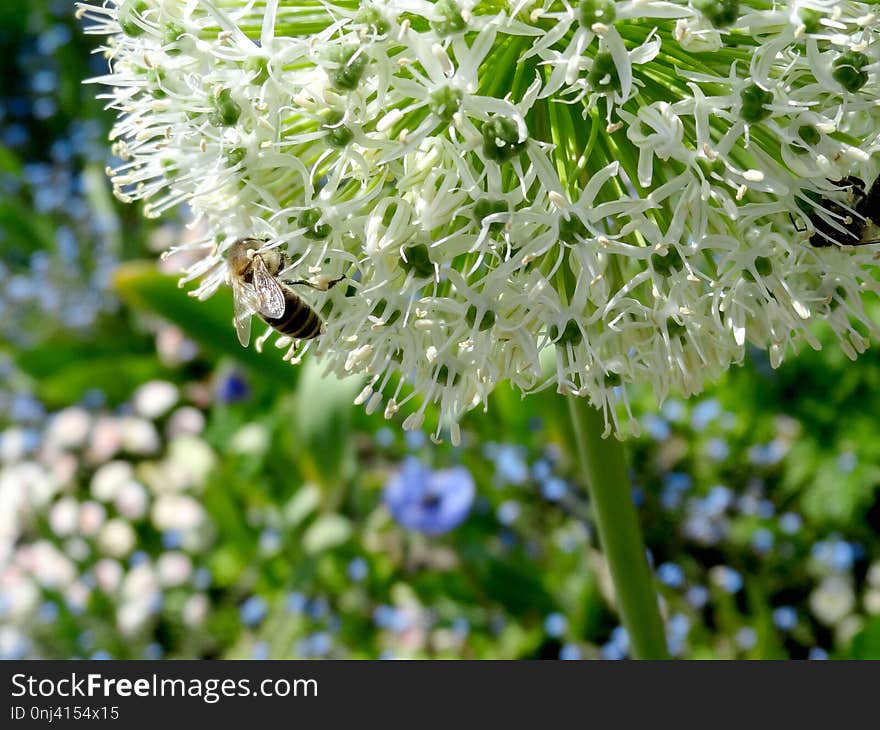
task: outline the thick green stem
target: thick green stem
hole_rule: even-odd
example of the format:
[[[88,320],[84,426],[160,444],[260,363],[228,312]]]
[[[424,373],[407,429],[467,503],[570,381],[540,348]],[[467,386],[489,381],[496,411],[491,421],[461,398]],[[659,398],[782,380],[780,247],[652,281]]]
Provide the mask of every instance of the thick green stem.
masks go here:
[[[591,500],[593,518],[598,528],[600,542],[606,558],[615,589],[618,610],[629,638],[632,657],[639,659],[659,659],[668,658],[664,627],[660,614],[653,576],[647,561],[646,552],[627,475],[623,445],[614,438],[603,439],[604,419],[600,412],[593,408],[586,399],[568,396],[568,403],[580,465],[586,480]]]

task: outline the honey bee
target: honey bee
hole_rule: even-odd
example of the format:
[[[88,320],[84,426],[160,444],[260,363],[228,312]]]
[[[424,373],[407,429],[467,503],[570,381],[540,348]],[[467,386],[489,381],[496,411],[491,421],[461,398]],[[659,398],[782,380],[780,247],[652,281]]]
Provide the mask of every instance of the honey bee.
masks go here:
[[[250,341],[251,318],[254,313],[270,326],[282,334],[301,340],[317,338],[323,330],[324,323],[320,316],[309,304],[294,293],[290,287],[298,285],[307,286],[320,291],[327,291],[344,278],[340,277],[320,285],[306,281],[282,279],[280,273],[290,266],[290,259],[283,253],[277,250],[260,251],[266,242],[252,238],[242,238],[235,241],[229,249],[227,260],[229,278],[233,291],[234,313],[233,323],[241,344],[246,347]]]
[[[880,224],[880,176],[866,193],[866,183],[860,178],[853,176],[847,176],[838,181],[831,181],[834,185],[847,191],[847,199],[845,203],[830,199],[820,197],[816,194],[808,194],[814,204],[822,208],[828,213],[828,217],[822,216],[805,201],[797,201],[812,225],[812,231],[808,242],[815,247],[828,247],[835,244],[856,246],[880,243],[880,239],[871,237],[874,228]],[[798,232],[805,232],[808,228],[801,228],[796,225]]]

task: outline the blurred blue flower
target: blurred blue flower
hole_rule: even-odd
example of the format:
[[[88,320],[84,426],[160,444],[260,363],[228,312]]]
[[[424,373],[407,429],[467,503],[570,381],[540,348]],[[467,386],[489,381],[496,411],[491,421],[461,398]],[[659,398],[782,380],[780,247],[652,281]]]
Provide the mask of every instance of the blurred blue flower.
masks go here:
[[[658,580],[665,585],[674,588],[678,588],[682,586],[685,578],[683,569],[677,564],[669,562],[665,562],[658,567],[657,572]]]
[[[417,450],[423,447],[426,443],[426,438],[424,433],[420,431],[405,431],[404,438],[406,445],[409,450]]]
[[[730,454],[730,447],[727,441],[721,438],[712,438],[705,444],[705,452],[708,458],[717,461],[722,461],[728,458]]]
[[[351,560],[348,565],[347,572],[350,579],[355,582],[363,581],[367,577],[369,570],[369,566],[366,560],[360,556]]]
[[[387,427],[382,427],[375,432],[374,439],[376,444],[382,448],[388,448],[394,444],[395,438],[395,434],[393,430]]]
[[[686,412],[686,407],[684,403],[677,399],[670,399],[665,402],[661,408],[662,415],[668,420],[674,423],[678,423],[683,419]]]
[[[728,566],[721,566],[716,566],[712,571],[713,577],[717,585],[729,594],[734,594],[740,591],[743,586],[743,579],[741,574]]]
[[[688,473],[682,472],[669,472],[663,475],[664,487],[674,491],[682,493],[691,489],[693,485],[693,479]]]
[[[773,610],[773,622],[776,627],[783,631],[789,631],[794,628],[797,622],[797,612],[792,606],[781,606]]]
[[[808,659],[813,660],[827,660],[829,657],[827,651],[820,647],[814,647],[809,650]]]
[[[505,444],[498,448],[494,458],[497,475],[502,482],[518,485],[525,483],[528,478],[529,472],[529,468],[523,456],[521,447]]]
[[[748,651],[754,648],[757,644],[758,638],[757,633],[753,628],[746,626],[738,630],[735,638],[737,646],[744,651]]]
[[[844,473],[851,473],[855,468],[857,464],[857,456],[852,452],[848,451],[840,454],[837,460],[838,469]]]
[[[856,550],[852,544],[837,537],[833,537],[814,544],[812,548],[812,556],[819,563],[830,570],[840,572],[849,571],[856,557]]]
[[[218,402],[224,404],[229,404],[239,402],[246,400],[250,397],[251,390],[249,384],[241,374],[233,370],[223,374],[218,378],[215,387],[215,397]]]
[[[197,569],[193,575],[193,584],[196,589],[201,590],[207,590],[210,586],[212,582],[212,577],[210,571],[206,568],[202,567]]]
[[[509,525],[516,521],[516,519],[521,515],[521,506],[519,502],[511,499],[503,502],[498,508],[496,517],[502,525]]]
[[[561,647],[559,655],[559,660],[579,660],[583,658],[581,650],[577,645],[571,644],[566,644]]]
[[[304,594],[297,592],[292,592],[288,594],[286,601],[286,608],[288,612],[296,614],[302,613],[307,605],[307,598]]]
[[[553,477],[545,480],[541,484],[541,493],[543,497],[549,501],[557,502],[563,499],[567,492],[567,487],[566,482],[562,479],[557,477]]]
[[[460,466],[438,471],[431,470],[414,457],[407,457],[403,462],[401,468],[387,483],[384,493],[384,502],[395,520],[404,527],[431,535],[440,535],[456,527],[464,521],[468,515],[475,496],[475,485],[470,472],[464,467]]]
[[[532,465],[532,471],[534,478],[540,482],[542,482],[551,478],[553,474],[553,466],[547,459],[539,459]]]
[[[309,654],[312,656],[325,656],[331,651],[333,643],[332,638],[327,632],[317,632],[310,636],[307,640]]]
[[[241,621],[247,626],[255,626],[262,622],[268,613],[268,607],[264,599],[258,596],[251,596],[242,603],[239,610]]]
[[[752,533],[751,543],[756,552],[763,553],[769,552],[773,548],[775,540],[773,533],[768,528],[759,528]]]
[[[373,614],[374,623],[380,628],[389,630],[393,632],[398,633],[405,631],[409,626],[409,618],[404,610],[383,604],[377,607]]]
[[[701,502],[700,506],[705,513],[711,517],[717,517],[723,514],[731,504],[734,496],[728,487],[721,485],[717,485],[712,487],[707,495]]]
[[[259,641],[254,643],[251,649],[251,658],[255,660],[264,660],[269,658],[269,651],[270,653],[269,644],[265,641]]]
[[[779,527],[785,534],[792,535],[800,531],[802,524],[802,520],[800,516],[795,513],[787,512],[780,516],[779,521]]]
[[[113,659],[110,653],[105,650],[98,650],[91,655],[90,659],[95,660],[104,660],[104,661]]]
[[[558,638],[564,635],[568,628],[568,622],[566,617],[562,614],[558,612],[550,613],[545,619],[544,624],[544,630],[547,635],[554,638]]]
[[[161,645],[157,643],[151,643],[144,648],[144,658],[150,660],[160,660],[164,655],[164,651]]]
[[[41,623],[50,624],[56,620],[59,614],[59,608],[57,603],[53,601],[45,601],[39,606],[38,618]]]
[[[720,416],[721,412],[721,405],[716,399],[712,398],[700,402],[693,408],[691,416],[691,425],[694,430],[699,431],[703,431],[709,424]]]
[[[656,441],[663,441],[669,438],[671,434],[671,427],[668,421],[654,414],[648,414],[642,420],[642,424],[646,432]]]

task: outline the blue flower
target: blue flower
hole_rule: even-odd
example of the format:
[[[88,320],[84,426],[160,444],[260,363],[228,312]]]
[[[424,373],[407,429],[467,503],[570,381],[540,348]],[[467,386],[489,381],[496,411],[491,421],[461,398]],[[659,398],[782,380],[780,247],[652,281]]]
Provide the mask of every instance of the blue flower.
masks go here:
[[[220,376],[215,385],[215,397],[217,401],[223,404],[229,404],[239,402],[246,400],[250,397],[251,390],[249,385],[242,375],[233,370]]]
[[[527,481],[529,474],[529,468],[523,457],[521,448],[509,445],[503,445],[499,447],[495,457],[496,472],[501,481],[516,485],[521,485]]]
[[[552,477],[542,482],[541,487],[541,493],[543,497],[549,501],[557,502],[563,499],[567,492],[567,486],[563,479],[556,477]]]
[[[347,568],[347,572],[350,579],[355,582],[359,582],[365,579],[369,572],[369,566],[366,560],[360,557],[358,557],[351,560]]]
[[[794,628],[797,622],[797,612],[792,606],[782,606],[777,608],[773,612],[773,621],[775,626],[782,631],[789,631]]]
[[[657,571],[657,576],[660,582],[672,588],[678,588],[682,586],[685,578],[683,569],[678,564],[667,562],[660,565]]]
[[[565,616],[557,612],[549,614],[545,619],[544,624],[544,630],[547,635],[554,638],[558,638],[564,635],[568,628],[568,622]]]
[[[243,623],[248,626],[255,626],[262,622],[268,611],[267,603],[259,596],[252,596],[245,601],[240,607],[240,617]]]
[[[466,519],[474,500],[475,488],[473,478],[467,469],[460,466],[445,470],[433,471],[413,457],[407,457],[403,462],[401,469],[387,484],[384,493],[384,502],[395,520],[404,527],[431,535],[439,535],[456,527]]]

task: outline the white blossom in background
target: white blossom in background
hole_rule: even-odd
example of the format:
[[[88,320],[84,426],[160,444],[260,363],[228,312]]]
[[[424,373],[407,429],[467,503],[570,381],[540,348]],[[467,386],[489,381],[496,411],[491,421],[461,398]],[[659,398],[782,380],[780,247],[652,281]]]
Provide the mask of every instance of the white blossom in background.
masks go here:
[[[106,99],[119,115],[112,137],[118,163],[110,173],[119,198],[142,201],[154,217],[186,201],[210,237],[185,244],[200,253],[184,280],[199,280],[198,297],[208,297],[225,281],[224,252],[237,237],[257,237],[289,254],[292,278],[347,278],[327,293],[302,292],[326,319],[326,331],[314,344],[336,374],[364,374],[369,383],[359,397],[369,411],[406,414],[405,428],[420,428],[428,403],[437,403],[456,440],[458,419],[506,379],[526,393],[547,386],[587,398],[604,409],[610,427],[619,428],[628,383],[650,382],[660,402],[673,390],[690,396],[743,357],[748,344],[768,350],[774,367],[804,344],[819,347],[811,328],[816,319],[828,322],[846,354],[854,359],[878,330],[862,309],[862,293],[875,290],[875,248],[847,235],[859,200],[843,178],[858,177],[868,189],[878,173],[874,155],[880,145],[880,20],[877,3],[804,0],[795,2],[547,0],[376,0],[372,2],[112,0],[79,7],[91,33],[107,36]],[[811,245],[817,223],[847,245]],[[295,362],[305,347],[279,339]],[[541,366],[544,352],[556,359],[552,376]]]

